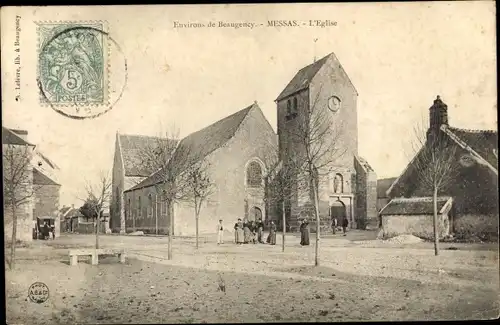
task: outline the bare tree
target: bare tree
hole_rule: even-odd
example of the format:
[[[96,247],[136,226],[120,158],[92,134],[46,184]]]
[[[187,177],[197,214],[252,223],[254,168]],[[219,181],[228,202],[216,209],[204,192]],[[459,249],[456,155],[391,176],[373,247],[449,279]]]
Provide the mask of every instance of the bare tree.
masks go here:
[[[286,202],[291,199],[295,195],[291,189],[294,186],[293,179],[289,174],[289,169],[283,168],[283,162],[278,159],[277,152],[272,152],[265,156],[263,161],[266,166],[267,174],[264,175],[265,181],[265,193],[266,207],[274,209],[276,213],[281,213],[282,221],[282,251],[285,252],[286,232]]]
[[[91,210],[92,214],[96,216],[96,249],[99,249],[99,237],[100,223],[101,215],[104,209],[109,206],[109,202],[111,197],[111,185],[112,187],[111,179],[107,173],[101,172],[98,182],[94,185],[88,182],[86,186],[86,192],[87,198],[85,199],[85,203],[90,210]]]
[[[334,118],[333,113],[327,108],[327,104],[319,101],[322,89],[320,88],[311,105],[299,105],[307,108],[296,117],[299,121],[293,127],[289,127],[284,130],[293,141],[296,154],[290,157],[286,162],[284,167],[289,170],[286,177],[293,180],[298,190],[309,194],[310,198],[313,202],[316,227],[315,266],[319,266],[319,247],[321,223],[319,208],[319,193],[318,195],[320,181],[329,176],[331,168],[338,165],[339,160],[346,152],[346,148],[339,143],[344,132],[342,122]]]
[[[5,214],[6,216],[11,214],[12,220],[12,235],[11,242],[10,259],[6,257],[10,269],[14,268],[15,260],[15,252],[17,239],[18,213],[24,206],[29,204],[36,192],[41,186],[33,185],[33,172],[31,163],[34,145],[19,145],[3,144],[3,166],[4,170],[3,179],[4,210],[10,212]]]
[[[437,130],[426,130],[423,122],[417,124],[414,128],[414,139],[411,146],[414,158],[412,165],[422,185],[427,189],[432,190],[433,202],[433,225],[434,245],[435,255],[439,255],[439,241],[438,218],[438,207],[437,209],[438,194],[447,188],[456,178],[459,171],[457,163],[457,147],[444,132]]]
[[[210,165],[204,159],[189,166],[185,172],[185,181],[188,194],[186,198],[189,201],[193,204],[195,212],[196,230],[196,248],[199,249],[199,219],[200,213],[203,203],[207,200],[209,196],[213,194],[215,190],[215,185],[209,177],[209,169]]]
[[[172,239],[174,228],[173,212],[171,207],[177,202],[188,201],[193,198],[193,183],[189,172],[196,163],[200,161],[200,153],[193,149],[193,144],[183,142],[179,143],[177,139],[179,138],[179,129],[172,125],[164,134],[166,136],[157,137],[155,141],[141,150],[141,161],[138,163],[144,168],[151,172],[150,180],[150,184],[156,188],[156,193],[160,193],[160,201],[166,205],[168,210],[169,222],[168,260],[172,259]],[[202,172],[202,165],[199,165]]]

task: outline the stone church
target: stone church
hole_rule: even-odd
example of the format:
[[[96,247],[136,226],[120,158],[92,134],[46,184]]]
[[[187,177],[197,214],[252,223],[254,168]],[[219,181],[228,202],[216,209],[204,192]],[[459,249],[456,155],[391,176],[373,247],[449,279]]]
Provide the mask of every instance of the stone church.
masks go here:
[[[346,130],[338,140],[338,144],[344,148],[346,153],[329,167],[329,171],[319,182],[319,191],[321,224],[324,229],[330,226],[332,217],[348,219],[350,228],[377,227],[376,193],[377,179],[375,172],[365,160],[358,155],[357,104],[357,92],[335,55],[332,53],[300,70],[276,99],[278,123],[276,134],[256,103],[181,139],[177,146],[188,146],[200,152],[200,156],[210,163],[210,176],[216,188],[215,193],[210,196],[200,212],[200,233],[214,233],[216,221],[223,218],[226,229],[231,231],[237,218],[255,219],[260,217],[267,222],[273,220],[281,227],[283,200],[276,200],[275,182],[270,171],[284,169],[288,158],[299,153],[293,150],[297,147],[287,135],[287,130],[294,128],[313,101],[336,120],[342,121]],[[195,227],[194,208],[184,203],[177,203],[168,208],[157,196],[154,177],[141,170],[137,163],[139,148],[155,138],[141,136],[117,134],[113,170],[113,193],[111,205],[111,227],[114,232],[129,232],[138,230],[151,233],[166,233],[169,228],[169,213],[173,213],[175,235],[193,235]],[[311,205],[310,200],[305,200],[296,192],[285,199],[285,216],[288,230],[295,231],[298,225],[297,221]],[[291,192],[295,190],[295,186],[290,186]]]
[[[331,53],[323,58],[299,70],[293,78],[276,99],[278,119],[279,156],[283,166],[287,166],[287,161],[296,155],[301,155],[301,148],[290,135],[294,133],[294,129],[301,128],[306,122],[302,117],[312,110],[324,110],[323,114],[331,114],[332,128],[342,125],[342,130],[335,139],[335,145],[343,149],[343,154],[335,159],[319,173],[318,191],[321,226],[325,230],[329,228],[333,216],[340,222],[344,218],[348,218],[350,228],[377,227],[376,190],[378,177],[367,161],[358,156],[357,91],[334,53]],[[312,215],[308,210],[311,206],[312,196],[310,192],[305,195],[298,194],[302,190],[296,187],[291,189],[294,193],[285,201],[285,211],[288,228],[294,231],[298,225],[297,219]],[[313,221],[312,227],[317,228]]]

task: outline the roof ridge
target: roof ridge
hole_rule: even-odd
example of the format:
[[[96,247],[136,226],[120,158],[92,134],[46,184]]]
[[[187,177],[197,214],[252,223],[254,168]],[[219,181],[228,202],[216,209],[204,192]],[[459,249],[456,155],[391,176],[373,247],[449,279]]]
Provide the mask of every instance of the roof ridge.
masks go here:
[[[420,202],[431,201],[434,199],[433,198],[429,196],[430,197],[408,197],[410,198],[401,197],[395,198],[390,201],[391,202]],[[452,197],[450,196],[438,196],[437,199],[440,200],[448,200]]]
[[[28,141],[23,139],[23,138],[13,131],[14,130],[3,126],[2,127],[3,130],[7,130],[9,133],[13,135],[20,140],[26,144],[30,146],[35,146],[35,145]],[[8,144],[10,143],[6,143],[4,144]]]
[[[251,105],[237,111],[229,115],[210,124],[200,129],[189,134],[180,140],[181,143],[183,141],[187,138],[195,134],[200,133],[210,127],[221,122],[229,119],[240,113],[241,113],[246,110],[248,110],[242,118],[238,125],[235,129],[235,132],[240,127],[241,123],[246,117],[251,108],[255,105],[255,103],[251,104]]]
[[[451,126],[447,128],[454,130],[463,131],[474,133],[498,133],[498,131],[497,130],[487,129],[464,129],[466,128],[451,127]]]
[[[128,134],[120,133],[117,135],[122,136],[127,136],[141,138],[147,138],[164,139],[173,140],[175,139],[170,139],[166,137],[158,136],[145,135],[139,134]]]
[[[232,114],[210,124],[199,130],[189,134],[180,140],[178,143],[179,146],[183,145],[188,138],[201,133],[207,129],[217,124],[227,120],[234,117],[238,114],[245,113],[234,129],[234,131],[228,138],[228,139],[203,155],[198,155],[197,160],[203,159],[212,153],[216,150],[220,148],[225,144],[231,139],[232,139],[252,108],[258,104],[255,102],[250,105],[244,108],[237,111]],[[125,191],[127,192],[137,190],[146,187],[152,186],[158,183],[153,179],[153,184],[149,184],[151,179],[155,177],[161,170],[161,168],[148,176],[140,182],[129,189]],[[171,161],[175,160],[175,150],[173,156],[171,157]]]

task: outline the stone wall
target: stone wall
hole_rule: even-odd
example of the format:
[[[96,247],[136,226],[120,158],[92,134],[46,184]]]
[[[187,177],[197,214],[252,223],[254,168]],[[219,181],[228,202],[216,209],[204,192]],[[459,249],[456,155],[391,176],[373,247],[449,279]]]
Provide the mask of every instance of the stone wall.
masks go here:
[[[215,186],[215,190],[201,210],[199,227],[200,233],[215,233],[216,225],[221,218],[226,229],[232,231],[238,218],[243,218],[248,214],[248,210],[255,206],[261,209],[263,220],[267,218],[264,197],[264,182],[261,188],[249,188],[246,183],[246,169],[250,161],[257,161],[261,166],[263,174],[267,173],[265,161],[274,155],[277,149],[277,142],[276,135],[260,110],[252,108],[233,137],[221,147],[217,149],[206,158],[210,167],[210,176]],[[195,235],[195,214],[192,204],[182,204],[176,204],[174,213],[176,218],[175,227],[176,235]]]
[[[466,241],[477,240],[477,239],[485,241],[498,241],[499,231],[499,215],[497,214],[486,215],[470,214],[455,216],[452,221],[452,231],[457,239]]]
[[[39,186],[35,185],[34,201],[33,220],[35,220],[39,217],[49,216],[52,217],[56,217],[55,223],[55,227],[56,237],[60,237],[60,219],[58,211],[59,206],[60,194],[60,185],[43,185]]]
[[[375,229],[379,227],[377,204],[377,178],[376,173],[367,166],[363,166],[363,162],[356,157],[355,156],[356,179],[357,185],[355,209],[356,213],[356,224],[358,229]]]
[[[433,215],[387,215],[382,217],[382,227],[384,239],[403,234],[411,234],[421,238],[430,239],[434,237],[433,232]],[[439,216],[439,223],[438,227],[440,234],[440,239],[450,233],[450,219],[447,213]]]
[[[154,186],[144,188],[124,193],[124,199],[125,231],[128,233],[136,231],[143,231],[144,233],[155,234],[158,230],[158,234],[168,234],[170,222],[167,204],[160,196],[157,196],[157,188]],[[139,197],[140,199],[140,206],[139,203]],[[151,195],[151,201],[149,198]]]

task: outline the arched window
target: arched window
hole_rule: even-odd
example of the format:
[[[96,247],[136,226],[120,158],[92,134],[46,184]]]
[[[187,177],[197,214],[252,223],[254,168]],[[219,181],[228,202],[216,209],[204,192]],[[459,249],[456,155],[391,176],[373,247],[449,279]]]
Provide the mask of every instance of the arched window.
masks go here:
[[[337,173],[334,178],[333,185],[334,193],[343,193],[343,178],[341,174]]]
[[[293,100],[293,113],[296,114],[298,110],[297,105],[298,107],[297,102],[297,97],[294,97]]]
[[[137,214],[139,220],[141,217],[141,212],[142,208],[141,203],[141,198],[139,195],[138,199],[138,203]]]
[[[289,99],[287,102],[287,116],[290,116],[292,113],[291,101]]]
[[[152,217],[153,205],[152,194],[149,194],[148,197],[148,217]]]
[[[250,187],[258,187],[262,186],[262,170],[260,164],[257,162],[253,161],[248,165],[246,174],[247,180],[247,186]]]

